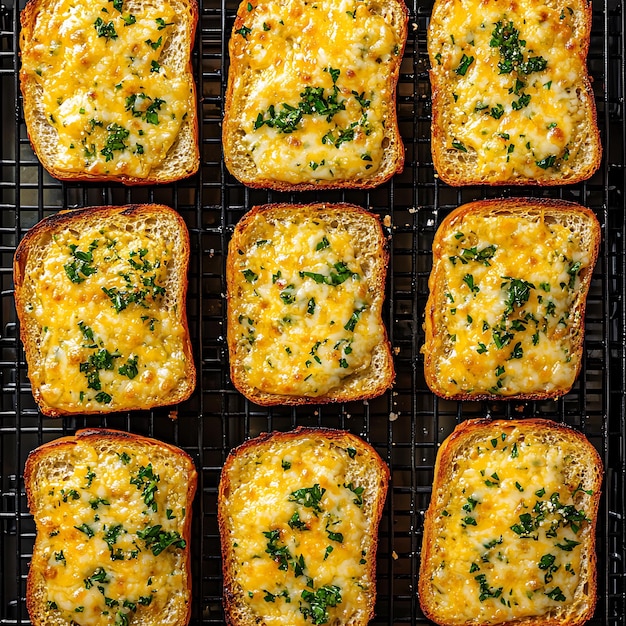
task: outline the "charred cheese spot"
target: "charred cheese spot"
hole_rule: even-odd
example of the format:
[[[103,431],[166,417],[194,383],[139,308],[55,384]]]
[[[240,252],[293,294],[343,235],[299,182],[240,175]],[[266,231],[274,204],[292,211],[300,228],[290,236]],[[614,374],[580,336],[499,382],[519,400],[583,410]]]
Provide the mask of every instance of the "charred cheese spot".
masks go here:
[[[39,348],[42,366],[30,369],[29,374],[48,405],[76,412],[85,410],[116,409],[134,406],[152,406],[177,388],[185,378],[188,365],[183,349],[186,332],[174,307],[168,305],[168,281],[172,260],[172,242],[156,237],[138,224],[134,230],[118,228],[85,228],[78,232],[68,228],[54,235],[48,246],[35,281],[34,295],[28,309],[40,328]]]
[[[237,486],[229,494],[223,506],[229,510],[230,541],[237,565],[236,582],[243,591],[243,599],[254,614],[260,616],[268,626],[334,623],[349,623],[356,613],[363,610],[374,583],[369,577],[363,547],[367,541],[368,521],[363,510],[363,498],[372,494],[364,494],[362,485],[346,482],[350,462],[356,451],[322,443],[314,437],[277,444],[263,450],[255,458],[254,464],[245,465],[230,481]],[[310,614],[311,602],[306,600],[308,593],[326,595],[319,589],[325,589],[330,598],[328,603],[321,602],[320,612],[314,617]]]
[[[321,1],[304,3],[258,2],[250,11],[239,12],[244,25],[234,31],[233,38],[240,39],[232,51],[243,59],[254,76],[238,77],[233,88],[244,101],[241,113],[244,134],[241,140],[250,152],[260,176],[290,183],[300,183],[318,180],[357,179],[371,175],[379,169],[384,153],[385,120],[391,115],[392,85],[389,76],[404,45],[396,31],[375,3],[347,0],[337,2]],[[253,89],[246,84],[253,79]]]
[[[455,455],[455,488],[448,491],[438,511],[437,524],[439,531],[433,538],[432,555],[435,564],[431,579],[439,619],[454,625],[474,620],[487,624],[496,624],[544,614],[565,602],[576,601],[577,590],[588,556],[582,555],[582,536],[589,525],[591,494],[583,491],[578,483],[573,484],[567,466],[572,463],[571,450],[564,450],[531,433],[512,428],[493,433],[491,438],[477,439],[468,454]]]
[[[167,485],[178,480],[175,466],[166,462],[156,462],[147,453],[123,450],[98,450],[79,441],[71,454],[71,468],[67,474],[50,474],[33,497],[41,503],[38,521],[38,550],[34,553],[32,569],[43,572],[47,594],[44,604],[52,615],[82,626],[129,624],[135,619],[151,621],[162,614],[174,595],[179,595],[187,585],[182,540],[185,515],[185,501]],[[159,543],[151,540],[145,531],[160,525]]]
[[[167,65],[162,58],[178,16],[168,2],[161,2],[158,6],[130,2],[55,0],[53,7],[37,16],[32,42],[22,51],[23,71],[34,78],[42,90],[42,112],[58,136],[54,167],[66,172],[86,172],[94,175],[109,174],[145,177],[164,160],[193,104],[188,77]]]
[[[580,274],[588,271],[593,256],[582,238],[565,225],[546,220],[540,215],[533,220],[512,215],[484,216],[468,215],[441,242],[442,278],[446,285],[445,302],[433,332],[436,344],[443,354],[437,358],[438,382],[447,393],[490,393],[503,396],[571,387],[578,368],[579,358],[573,349],[579,330],[579,312],[573,309],[581,283]]]
[[[567,169],[567,160],[583,157],[569,152],[581,143],[576,139],[588,117],[588,111],[580,102],[580,92],[584,87],[580,77],[586,76],[584,41],[574,24],[581,19],[570,12],[533,0],[516,2],[446,3],[437,30],[431,30],[429,50],[434,71],[445,74],[446,91],[451,94],[445,118],[454,135],[444,129],[447,149],[467,152],[471,157],[472,169],[477,177],[507,180],[521,177],[533,179],[559,168]]]
[[[256,215],[253,227],[257,239],[243,249],[235,252],[235,268],[238,283],[237,292],[230,302],[231,314],[237,321],[235,328],[237,349],[243,351],[243,364],[248,382],[253,387],[267,393],[293,395],[320,396],[341,385],[344,379],[369,366],[373,348],[384,339],[384,331],[380,315],[380,299],[373,297],[372,288],[360,263],[351,234],[344,228],[310,217],[268,221],[263,215]]]

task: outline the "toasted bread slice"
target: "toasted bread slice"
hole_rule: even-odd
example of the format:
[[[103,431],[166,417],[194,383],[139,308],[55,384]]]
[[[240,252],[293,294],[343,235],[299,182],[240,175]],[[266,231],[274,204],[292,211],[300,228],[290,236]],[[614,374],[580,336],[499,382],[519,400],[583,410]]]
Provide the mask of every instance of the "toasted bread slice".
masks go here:
[[[287,190],[303,190],[331,188],[370,188],[381,184],[403,168],[404,150],[398,127],[395,104],[396,86],[407,33],[408,12],[402,0],[336,2],[332,0],[304,3],[293,0],[244,0],[240,4],[229,45],[230,65],[223,130],[224,161],[232,174],[248,186]]]
[[[189,255],[189,237],[185,223],[175,211],[162,205],[132,205],[119,207],[94,207],[62,213],[46,218],[29,231],[17,248],[14,263],[15,300],[33,394],[42,412],[52,417],[77,413],[85,414],[150,408],[178,403],[188,398],[195,386],[195,372],[186,317],[187,272]]]
[[[586,65],[592,18],[592,4],[587,0],[539,2],[532,0],[436,0],[428,32],[428,48],[431,65],[432,103],[432,152],[434,165],[440,178],[452,185],[560,185],[589,179],[601,162],[602,149],[596,119],[596,109]]]
[[[191,67],[191,54],[198,15],[196,0],[112,0],[30,0],[21,15],[20,47],[22,58],[20,77],[24,114],[30,140],[35,153],[49,173],[62,180],[117,181],[130,185],[172,182],[193,174],[199,165],[195,87]]]
[[[392,385],[395,376],[389,343],[381,316],[388,256],[386,243],[378,217],[356,206],[344,204],[323,204],[301,205],[278,204],[255,207],[236,226],[229,248],[226,273],[228,302],[228,341],[232,383],[251,401],[262,405],[318,403],[364,399],[380,395]]]
[[[425,517],[419,583],[419,601],[426,616],[438,624],[449,626],[511,624],[518,626],[545,625],[580,625],[593,616],[596,599],[595,531],[603,472],[600,456],[582,434],[561,424],[541,419],[511,420],[473,419],[460,424],[439,450],[435,467],[432,498]]]
[[[389,480],[389,470],[374,449],[358,437],[344,431],[299,428],[293,432],[264,434],[243,444],[232,452],[225,463],[219,487],[218,512],[224,581],[224,600],[227,622],[233,626],[260,624],[288,624],[292,626],[327,623],[365,626],[373,616],[376,593],[376,554],[378,531]]]
[[[530,199],[481,200],[459,207],[441,222],[433,243],[433,266],[429,281],[430,293],[426,309],[424,354],[426,383],[435,394],[452,399],[493,399],[506,398],[535,399],[557,397],[570,391],[580,369],[583,349],[585,306],[601,236],[600,226],[593,212],[575,203]]]
[[[27,459],[24,480],[29,508],[35,520],[37,534],[27,581],[26,603],[32,623],[37,626],[140,624],[144,626],[186,626],[191,610],[190,539],[192,504],[198,478],[193,463],[187,454],[174,446],[152,439],[113,430],[89,429],[45,444],[33,451]]]

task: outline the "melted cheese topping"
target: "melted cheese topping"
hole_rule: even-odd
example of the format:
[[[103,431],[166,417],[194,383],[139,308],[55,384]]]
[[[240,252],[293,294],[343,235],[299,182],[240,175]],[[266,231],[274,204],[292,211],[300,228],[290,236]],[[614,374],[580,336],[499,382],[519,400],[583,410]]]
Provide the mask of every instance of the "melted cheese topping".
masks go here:
[[[444,486],[447,496],[435,510],[437,532],[432,535],[431,554],[433,569],[430,581],[439,619],[447,624],[460,624],[469,622],[497,624],[531,616],[540,616],[566,603],[574,602],[588,556],[583,559],[582,536],[590,521],[590,495],[582,491],[579,484],[569,484],[567,465],[572,463],[571,450],[547,443],[530,433],[514,429],[507,429],[489,439],[477,440],[471,450],[455,456],[450,462],[454,464],[453,490],[449,485]]]
[[[468,214],[443,240],[437,253],[442,267],[439,276],[447,291],[434,327],[434,351],[440,354],[437,358],[438,383],[448,394],[465,393],[508,395],[567,389],[573,384],[580,357],[572,347],[581,330],[580,311],[572,306],[580,297],[581,282],[578,274],[592,262],[591,252],[578,235],[565,225],[544,221],[541,214],[536,219],[509,215],[481,216]]]
[[[252,157],[260,176],[290,183],[370,177],[379,169],[384,155],[385,120],[391,115],[393,88],[389,73],[398,62],[404,43],[382,14],[379,5],[361,0],[320,1],[306,3],[269,1],[249,4],[239,13],[241,26],[234,31],[233,38],[243,39],[230,51],[245,61],[254,77],[246,73],[234,80],[235,98],[243,100],[240,117],[244,134],[241,140]]]
[[[95,175],[107,174],[145,177],[164,160],[193,104],[189,76],[168,66],[162,57],[179,18],[167,0],[153,4],[118,0],[113,1],[55,0],[50,8],[37,15],[33,36],[23,51],[23,71],[33,76],[42,90],[42,108],[46,119],[58,135],[55,167],[66,172],[85,172]]]
[[[253,614],[262,617],[262,624],[293,626],[310,623],[349,623],[356,613],[362,613],[373,585],[366,562],[369,557],[363,547],[369,543],[368,534],[371,530],[363,511],[363,498],[371,497],[360,484],[347,481],[349,466],[358,453],[355,449],[344,449],[309,438],[269,446],[254,457],[254,462],[243,465],[229,477],[233,486],[224,504],[229,513],[229,539],[236,567],[236,583],[243,591],[241,598]]]
[[[33,301],[27,305],[27,312],[35,318],[41,330],[39,343],[40,363],[28,371],[34,386],[38,386],[47,405],[77,412],[88,410],[119,410],[124,408],[153,406],[175,391],[185,377],[189,367],[183,349],[186,330],[175,307],[166,306],[169,270],[168,266],[173,263],[171,242],[150,233],[138,223],[133,231],[120,228],[65,229],[54,236],[47,247],[41,270],[37,276]]]
[[[39,505],[37,520],[37,546],[31,567],[43,575],[47,596],[44,601],[48,612],[60,615],[66,622],[86,626],[127,624],[136,620],[155,621],[174,596],[185,593],[187,582],[182,536],[185,516],[185,494],[168,486],[176,484],[179,467],[161,460],[156,461],[145,453],[120,447],[114,450],[98,450],[80,441],[71,452],[71,468],[68,473],[52,472],[45,480],[37,483],[39,491],[33,494]]]
[[[506,180],[518,177],[532,178],[541,177],[560,168],[567,169],[567,159],[581,159],[574,151],[582,148],[579,136],[590,117],[589,106],[582,81],[586,74],[584,42],[574,28],[580,18],[570,10],[561,10],[536,0],[475,2],[447,2],[436,29],[431,30],[429,49],[434,72],[444,72],[447,92],[444,135],[447,149],[465,151],[472,157],[471,166],[475,176]]]
[[[270,222],[262,215],[257,215],[252,226],[255,237],[245,248],[234,251],[237,287],[230,302],[232,319],[236,320],[234,332],[238,351],[243,352],[242,363],[249,386],[268,393],[293,395],[321,396],[341,385],[344,379],[369,366],[373,349],[384,339],[381,317],[381,299],[373,296],[350,233],[341,227],[311,218],[286,218]]]

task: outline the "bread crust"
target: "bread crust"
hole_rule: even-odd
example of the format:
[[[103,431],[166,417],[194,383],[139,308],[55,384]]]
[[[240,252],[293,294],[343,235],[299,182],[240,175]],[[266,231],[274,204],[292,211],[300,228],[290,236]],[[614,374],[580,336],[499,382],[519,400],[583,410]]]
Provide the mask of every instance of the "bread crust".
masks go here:
[[[184,331],[181,347],[186,365],[185,381],[174,394],[147,405],[141,403],[119,409],[107,409],[106,405],[91,409],[85,408],[78,411],[84,414],[108,413],[115,410],[143,410],[157,406],[167,406],[187,400],[195,388],[196,374],[186,313],[186,302],[188,281],[187,277],[190,249],[188,230],[181,216],[172,209],[163,205],[149,204],[132,204],[134,205],[90,207],[62,212],[45,218],[29,230],[16,249],[13,265],[16,309],[20,325],[20,334],[30,371],[42,367],[42,355],[39,349],[39,337],[41,330],[36,320],[29,310],[29,300],[34,294],[33,274],[41,260],[38,256],[55,234],[69,228],[75,228],[78,232],[97,223],[104,225],[119,223],[130,225],[141,220],[151,220],[169,225],[174,231],[177,239],[173,245],[177,254],[176,267],[171,277],[172,299],[177,307],[177,316]],[[32,384],[32,393],[42,413],[47,416],[52,417],[75,414],[78,410],[61,406],[50,406],[43,397],[39,384]]]
[[[258,216],[267,216],[271,219],[280,220],[280,215],[298,214],[305,217],[319,215],[322,220],[336,219],[340,221],[348,216],[355,221],[367,222],[374,235],[375,250],[366,251],[375,258],[373,272],[367,289],[377,299],[384,299],[386,274],[389,257],[389,252],[378,216],[355,205],[344,203],[294,204],[280,203],[253,207],[237,224],[230,243],[226,269],[228,310],[227,319],[227,340],[230,357],[230,373],[233,384],[250,401],[263,406],[316,404],[370,399],[380,395],[390,388],[396,378],[391,351],[386,329],[383,323],[381,340],[375,348],[372,363],[368,369],[345,379],[344,383],[325,394],[317,396],[276,394],[265,392],[250,385],[242,361],[243,356],[238,348],[234,329],[238,321],[235,303],[241,273],[236,269],[237,250],[247,247],[251,243],[247,240],[249,228]]]
[[[377,490],[369,511],[370,527],[369,542],[367,552],[367,578],[374,583],[376,579],[376,553],[378,542],[378,526],[383,512],[390,475],[389,469],[371,445],[346,431],[324,428],[299,427],[294,430],[286,432],[275,431],[261,434],[246,441],[231,451],[223,467],[218,492],[218,523],[221,542],[221,549],[224,586],[223,599],[226,621],[231,626],[248,626],[252,624],[263,624],[263,617],[246,610],[244,591],[237,581],[237,568],[232,541],[232,532],[228,500],[236,490],[237,486],[233,475],[237,470],[237,465],[245,463],[248,455],[253,463],[257,454],[270,447],[278,447],[309,438],[321,440],[326,444],[341,447],[351,447],[358,451],[355,456],[362,455],[362,473],[376,477],[371,481]],[[349,622],[351,626],[365,625],[373,618],[376,596],[376,585],[372,584],[367,606],[360,609],[358,619]],[[299,608],[294,602],[294,612]]]
[[[511,198],[483,200],[462,205],[453,211],[442,221],[433,241],[433,265],[429,280],[429,296],[426,307],[424,328],[427,335],[422,350],[424,357],[424,373],[427,384],[434,393],[443,398],[455,400],[500,400],[504,399],[537,400],[559,397],[569,392],[580,371],[584,340],[584,322],[586,306],[586,299],[598,254],[601,237],[600,225],[593,211],[576,203],[560,200],[532,198]],[[578,332],[573,336],[570,354],[577,356],[576,370],[569,386],[547,391],[538,389],[534,392],[503,396],[483,390],[467,392],[450,393],[441,382],[438,371],[438,360],[443,356],[437,338],[445,333],[440,317],[446,298],[446,283],[444,265],[448,260],[445,251],[444,240],[450,233],[458,231],[465,217],[469,215],[488,216],[517,214],[521,217],[541,215],[562,223],[567,221],[568,215],[580,215],[587,221],[590,263],[579,272],[581,283],[573,308],[577,314],[574,330]]]
[[[451,82],[458,78],[456,71],[442,62],[437,43],[441,31],[445,31],[447,38],[449,29],[445,21],[460,4],[459,0],[437,0],[434,6],[428,34],[431,67],[429,71],[432,96],[432,110],[431,141],[433,164],[438,175],[443,181],[452,186],[475,185],[515,185],[552,186],[577,183],[591,177],[600,165],[602,157],[602,146],[597,120],[597,113],[591,81],[586,69],[586,61],[589,48],[592,18],[592,3],[588,0],[576,1],[576,16],[572,34],[575,44],[567,45],[567,55],[577,55],[583,72],[578,78],[576,85],[578,105],[585,111],[583,128],[576,130],[577,135],[572,142],[576,149],[576,157],[562,160],[559,170],[551,171],[550,167],[530,175],[521,170],[509,176],[504,173],[480,173],[476,163],[476,155],[449,147],[450,134],[462,129],[452,128],[450,113],[457,100],[452,98],[454,90]],[[551,9],[557,6],[566,11],[566,3],[550,3]],[[510,133],[512,128],[510,124],[501,128],[502,134]],[[467,56],[477,52],[472,45],[467,49]],[[523,131],[516,143],[522,144],[524,136]],[[512,144],[514,153],[522,147]],[[507,6],[502,6],[502,12],[506,14]],[[535,54],[542,51],[532,50]]]
[[[401,63],[408,32],[408,10],[403,0],[388,0],[384,3],[389,19],[397,30],[401,44],[394,61],[390,62],[388,69],[388,106],[384,120],[385,132],[384,137],[386,153],[380,168],[372,175],[362,177],[327,180],[321,179],[295,183],[275,179],[258,172],[250,155],[241,144],[240,137],[245,131],[242,125],[241,117],[243,105],[242,99],[246,96],[246,88],[239,85],[239,81],[254,80],[254,74],[246,57],[248,45],[247,39],[236,34],[244,27],[250,12],[248,0],[241,0],[229,43],[230,66],[225,101],[225,109],[222,129],[222,138],[225,164],[232,175],[247,186],[253,188],[265,188],[280,191],[304,191],[346,188],[369,189],[383,184],[395,174],[401,172],[404,166],[404,147],[400,134],[395,104],[397,87]],[[271,29],[265,36],[271,37]],[[321,45],[321,40],[317,40],[317,45]]]
[[[186,120],[163,162],[153,167],[147,177],[139,177],[123,174],[94,174],[87,172],[69,172],[57,167],[54,155],[54,148],[50,145],[52,137],[59,136],[40,110],[41,89],[33,75],[22,66],[19,73],[25,122],[30,144],[37,157],[45,169],[53,176],[61,181],[74,182],[118,182],[128,186],[135,186],[170,183],[190,176],[196,173],[200,164],[198,140],[197,97],[191,59],[199,13],[197,0],[174,0],[180,5],[177,13],[185,22],[187,44],[185,50],[181,49],[178,54],[185,54],[186,60],[180,73],[189,75],[190,100],[194,103],[192,109],[188,111]],[[29,0],[20,14],[20,57],[24,56],[27,50],[35,44],[34,33],[38,17],[52,10],[52,0]]]
[[[587,471],[584,488],[591,491],[584,511],[589,515],[588,525],[584,531],[584,551],[587,562],[587,571],[577,589],[576,612],[562,607],[548,614],[524,617],[510,621],[490,621],[477,618],[465,620],[457,619],[454,624],[465,624],[475,626],[486,626],[490,624],[514,624],[518,626],[533,626],[540,624],[547,626],[581,625],[592,617],[595,609],[597,584],[595,531],[603,477],[603,464],[599,454],[582,433],[564,424],[541,418],[531,418],[520,420],[493,420],[486,417],[462,421],[441,445],[436,458],[431,501],[424,518],[424,526],[418,594],[422,610],[427,618],[442,626],[453,624],[440,616],[435,599],[437,593],[433,588],[430,578],[433,573],[434,542],[439,530],[438,522],[445,507],[445,497],[455,486],[455,459],[469,452],[476,442],[516,428],[552,442],[556,445],[561,442],[576,455],[570,462],[579,464]],[[468,580],[473,578],[473,574],[468,574]],[[460,596],[456,601],[463,602]]]
[[[187,512],[183,524],[182,538],[186,541],[183,562],[185,587],[182,591],[185,604],[177,607],[176,618],[173,622],[170,616],[158,616],[154,624],[173,626],[185,626],[189,621],[191,613],[191,590],[192,584],[190,550],[192,517],[191,512],[197,485],[197,472],[190,456],[177,446],[148,437],[112,429],[89,428],[79,430],[72,436],[66,436],[43,444],[31,452],[27,458],[24,470],[24,482],[29,510],[35,519],[38,530],[33,551],[33,562],[37,556],[39,549],[38,541],[45,530],[45,526],[39,526],[41,522],[39,516],[46,513],[37,499],[37,489],[44,485],[48,477],[45,472],[47,465],[57,457],[61,458],[82,442],[95,448],[99,446],[114,447],[118,446],[122,449],[131,449],[167,457],[180,468],[177,475],[179,483],[185,486],[186,494],[184,507]],[[35,626],[62,626],[67,623],[58,616],[45,604],[46,598],[45,592],[46,584],[42,571],[31,564],[27,577],[26,604],[30,618]],[[140,622],[147,626],[152,623],[144,620]],[[68,522],[73,525],[74,520]]]

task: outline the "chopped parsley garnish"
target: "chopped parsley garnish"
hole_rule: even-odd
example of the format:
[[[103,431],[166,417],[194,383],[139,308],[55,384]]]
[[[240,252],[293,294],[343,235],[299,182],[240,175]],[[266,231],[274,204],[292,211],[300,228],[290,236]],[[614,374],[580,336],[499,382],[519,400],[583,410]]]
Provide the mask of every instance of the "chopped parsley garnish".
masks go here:
[[[146,467],[141,466],[136,476],[130,477],[130,483],[134,485],[139,489],[142,490],[142,494],[145,504],[153,511],[157,512],[157,503],[155,499],[155,494],[157,490],[157,484],[160,479],[158,475],[154,473],[151,463],[149,463]]]
[[[302,488],[291,493],[289,497],[289,502],[296,502],[308,508],[310,508],[317,513],[322,511],[320,504],[323,496],[326,490],[325,488],[321,488],[317,483],[311,487],[306,488]]]
[[[107,130],[108,134],[104,148],[100,152],[105,158],[107,162],[114,158],[113,151],[122,151],[128,148],[128,145],[123,142],[128,138],[130,133],[128,130],[116,123],[112,123],[107,126]]]
[[[79,250],[77,245],[71,244],[68,246],[71,252],[72,260],[64,265],[65,272],[70,281],[77,284],[81,283],[88,277],[97,272],[97,268],[92,265],[93,261],[93,251],[98,245],[98,239],[91,242],[87,251],[83,251]]]
[[[154,556],[157,556],[166,549],[171,546],[182,549],[186,547],[186,543],[177,531],[163,531],[161,525],[156,525],[151,527],[147,527],[143,530],[137,530],[137,536],[145,542],[147,548],[151,550]]]
[[[137,368],[138,360],[138,355],[128,359],[126,363],[118,368],[118,373],[122,375],[127,377],[132,380],[138,375],[138,366]]]
[[[114,25],[112,21],[106,22],[99,16],[94,23],[94,27],[97,33],[98,37],[104,37],[107,39],[116,39],[118,36],[115,30]]]
[[[302,601],[310,606],[305,606],[301,603],[300,610],[305,618],[310,618],[314,625],[326,624],[329,620],[328,607],[336,607],[342,600],[340,587],[333,585],[324,585],[315,591],[303,590],[301,595]]]
[[[471,65],[474,61],[474,57],[463,54],[459,65],[454,72],[459,75],[464,76]]]

